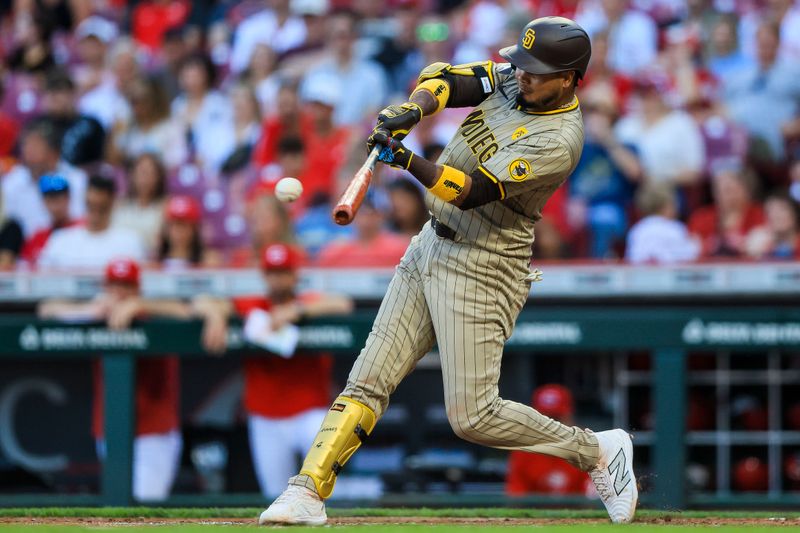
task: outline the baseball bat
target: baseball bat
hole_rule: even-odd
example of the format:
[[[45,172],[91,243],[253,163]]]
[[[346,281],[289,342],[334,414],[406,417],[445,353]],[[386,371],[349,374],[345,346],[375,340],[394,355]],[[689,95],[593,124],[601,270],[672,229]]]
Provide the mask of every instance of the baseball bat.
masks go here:
[[[365,195],[370,185],[373,174],[382,146],[376,145],[372,150],[364,163],[350,182],[347,188],[340,198],[338,204],[334,207],[332,215],[335,222],[340,225],[346,225],[351,223],[356,215],[363,201]]]

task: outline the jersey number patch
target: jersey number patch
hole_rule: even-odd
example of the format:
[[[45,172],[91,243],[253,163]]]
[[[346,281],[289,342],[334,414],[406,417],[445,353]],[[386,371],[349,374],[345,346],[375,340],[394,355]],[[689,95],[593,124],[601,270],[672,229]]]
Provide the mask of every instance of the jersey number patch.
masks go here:
[[[516,181],[523,181],[532,175],[532,172],[530,163],[524,159],[515,159],[508,165],[508,171],[511,178]]]

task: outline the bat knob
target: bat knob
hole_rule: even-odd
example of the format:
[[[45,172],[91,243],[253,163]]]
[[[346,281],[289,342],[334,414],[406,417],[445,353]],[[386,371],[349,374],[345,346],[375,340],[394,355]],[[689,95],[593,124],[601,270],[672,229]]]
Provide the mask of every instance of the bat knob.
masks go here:
[[[339,206],[334,212],[333,216],[335,223],[342,226],[350,224],[353,220],[353,216],[350,210],[344,207]]]

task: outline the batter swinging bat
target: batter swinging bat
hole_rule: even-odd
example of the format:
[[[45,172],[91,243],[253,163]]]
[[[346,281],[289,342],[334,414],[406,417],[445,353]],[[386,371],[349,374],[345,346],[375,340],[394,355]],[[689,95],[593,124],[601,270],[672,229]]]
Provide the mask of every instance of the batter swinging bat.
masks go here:
[[[346,225],[352,222],[361,204],[370,184],[375,166],[382,147],[377,144],[370,153],[365,162],[355,175],[342,195],[332,214],[335,222],[340,225]]]

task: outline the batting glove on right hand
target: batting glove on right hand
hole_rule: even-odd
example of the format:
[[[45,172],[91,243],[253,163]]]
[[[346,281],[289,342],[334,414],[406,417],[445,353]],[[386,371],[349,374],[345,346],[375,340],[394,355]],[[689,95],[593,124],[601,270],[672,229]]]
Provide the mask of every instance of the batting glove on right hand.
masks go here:
[[[395,168],[407,170],[414,155],[412,151],[408,149],[398,140],[391,137],[388,130],[376,127],[370,136],[368,142],[368,146],[372,146],[379,145],[383,147],[378,157],[379,160]]]
[[[387,129],[390,133],[391,137],[397,140],[402,140],[421,119],[423,114],[421,108],[418,104],[409,102],[399,105],[390,105],[382,110],[378,115],[376,128]]]

